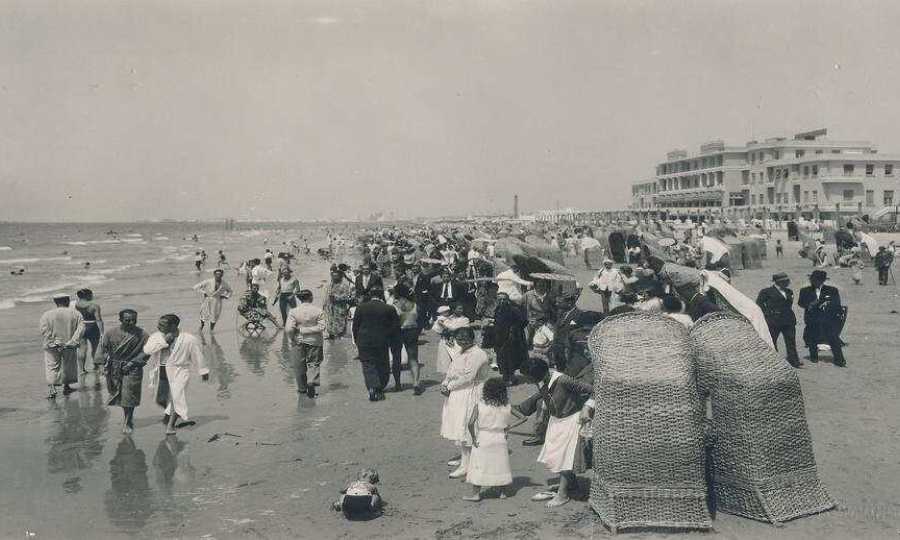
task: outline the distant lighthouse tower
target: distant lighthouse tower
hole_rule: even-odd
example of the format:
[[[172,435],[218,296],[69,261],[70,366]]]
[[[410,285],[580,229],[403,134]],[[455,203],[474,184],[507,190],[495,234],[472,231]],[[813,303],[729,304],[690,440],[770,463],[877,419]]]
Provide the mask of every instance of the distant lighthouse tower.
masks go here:
[[[519,216],[518,203],[518,195],[514,194],[513,216],[517,220]]]

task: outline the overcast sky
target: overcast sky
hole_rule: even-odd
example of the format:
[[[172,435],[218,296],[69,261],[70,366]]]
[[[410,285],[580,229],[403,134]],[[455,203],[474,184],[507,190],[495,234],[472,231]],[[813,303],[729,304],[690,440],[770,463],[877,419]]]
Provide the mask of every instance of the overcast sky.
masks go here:
[[[513,192],[518,192],[522,210],[572,206],[582,209],[622,207],[629,202],[631,181],[651,177],[655,163],[676,146],[693,152],[707,139],[722,138],[730,144],[824,127],[837,139],[871,139],[885,152],[900,152],[900,1],[582,1],[510,2],[500,0],[391,2],[363,1],[79,1],[5,0],[0,3],[0,220],[121,220],[167,218],[341,219],[394,210],[402,217],[511,211]]]

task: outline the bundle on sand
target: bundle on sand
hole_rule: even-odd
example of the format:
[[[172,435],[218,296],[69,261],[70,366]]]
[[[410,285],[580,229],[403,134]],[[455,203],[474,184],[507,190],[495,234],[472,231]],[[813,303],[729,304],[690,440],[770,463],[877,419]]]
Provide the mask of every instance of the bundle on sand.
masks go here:
[[[791,519],[831,509],[835,504],[819,481],[799,380],[793,368],[763,341],[749,322],[733,314],[721,312],[707,315],[696,322],[689,335],[696,354],[700,393],[711,399],[712,479],[718,510],[776,524]]]
[[[594,448],[594,475],[589,502],[605,525],[615,531],[621,528],[650,527],[710,529],[711,519],[706,505],[707,491],[704,475],[703,415],[695,381],[691,347],[685,327],[672,319],[656,313],[632,312],[606,318],[593,329],[587,343],[594,362],[596,412],[593,426]]]

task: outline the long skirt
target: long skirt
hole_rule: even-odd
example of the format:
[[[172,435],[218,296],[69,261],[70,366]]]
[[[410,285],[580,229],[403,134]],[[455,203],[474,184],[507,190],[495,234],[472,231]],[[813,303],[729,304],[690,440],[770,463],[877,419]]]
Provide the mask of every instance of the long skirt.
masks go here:
[[[452,391],[443,404],[440,433],[442,437],[460,444],[471,444],[471,436],[468,432],[467,424],[481,393],[482,384],[478,384]]]
[[[441,338],[437,345],[437,352],[435,369],[439,373],[446,373],[450,366],[451,360],[448,348],[447,341],[443,338]]]
[[[221,315],[223,303],[221,297],[217,296],[212,296],[206,297],[202,300],[200,311],[200,320],[204,322],[213,323],[217,322]]]
[[[326,317],[326,334],[333,336],[340,337],[344,335],[346,331],[347,320],[349,312],[349,304],[328,304],[324,309]]]
[[[158,385],[156,399],[158,405],[165,407],[166,414],[172,414],[174,411],[182,420],[189,420],[188,409],[186,398],[186,392],[190,377],[190,368],[166,365],[164,368],[160,368]]]
[[[466,482],[478,486],[504,486],[512,483],[512,476],[506,435],[504,431],[494,431],[478,430],[478,447],[472,448]]]
[[[141,397],[141,389],[143,374],[142,368],[137,368],[126,374],[122,374],[122,366],[126,362],[110,362],[107,368],[107,387],[110,398],[107,404],[111,406],[132,407],[136,407],[140,405]]]
[[[557,473],[568,471],[582,472],[583,462],[580,450],[580,431],[579,414],[575,413],[565,418],[550,417],[545,437],[545,441],[537,460],[545,465],[550,472]]]
[[[77,349],[68,348],[60,351],[44,351],[45,373],[46,383],[49,385],[64,385],[78,383]]]

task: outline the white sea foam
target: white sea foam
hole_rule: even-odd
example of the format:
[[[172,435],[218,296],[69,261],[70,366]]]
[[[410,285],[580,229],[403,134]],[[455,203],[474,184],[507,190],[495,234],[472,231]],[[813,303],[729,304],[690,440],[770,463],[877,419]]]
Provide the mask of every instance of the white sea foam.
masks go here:
[[[40,262],[49,262],[72,261],[72,256],[63,256],[61,257],[35,258],[4,259],[0,259],[0,264],[12,265],[17,264],[30,264]]]
[[[136,264],[127,264],[110,268],[95,270],[94,273],[103,275],[107,275],[125,271],[132,268],[139,266]]]
[[[14,307],[15,306],[15,302],[14,300],[6,299],[0,299],[0,310],[10,309]]]
[[[11,247],[7,246],[0,246],[0,251],[11,251],[12,249]]]
[[[142,234],[140,233],[130,233],[123,235],[127,237],[137,238],[142,237]]]
[[[169,237],[165,236],[157,236],[153,238],[153,240],[158,241],[159,241],[169,240]]]

